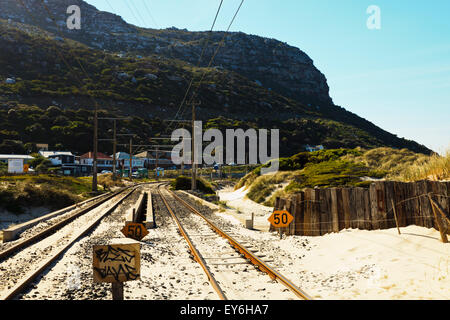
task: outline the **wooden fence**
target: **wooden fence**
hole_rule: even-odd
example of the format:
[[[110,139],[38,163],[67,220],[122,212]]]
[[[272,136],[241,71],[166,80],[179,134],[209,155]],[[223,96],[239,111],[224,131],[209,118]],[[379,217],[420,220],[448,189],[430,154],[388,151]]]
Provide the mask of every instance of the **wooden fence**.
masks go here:
[[[423,181],[411,183],[406,183],[387,181],[374,182],[369,188],[341,188],[319,189],[307,189],[288,198],[276,198],[275,210],[286,209],[294,216],[294,220],[289,227],[280,230],[288,235],[318,236],[340,231],[346,229],[354,229],[371,230],[396,228],[396,213],[399,227],[405,227],[411,225],[416,225],[439,230],[428,195],[431,194],[432,198],[441,206],[447,216],[450,208],[450,182],[443,182]],[[450,235],[450,228],[443,218],[441,222],[447,227],[447,231]],[[270,231],[274,231],[273,226]]]

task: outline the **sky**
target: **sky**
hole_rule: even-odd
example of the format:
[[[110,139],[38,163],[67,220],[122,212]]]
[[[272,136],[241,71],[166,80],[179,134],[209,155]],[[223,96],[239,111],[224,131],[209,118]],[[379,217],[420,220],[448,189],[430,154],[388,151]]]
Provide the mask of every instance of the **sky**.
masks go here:
[[[351,111],[394,134],[423,144],[441,154],[450,147],[450,1],[446,0],[370,0],[245,0],[243,5],[230,31],[238,31],[279,40],[301,49],[313,59],[315,66],[326,76],[333,102]],[[221,0],[86,0],[100,10],[116,13],[129,23],[143,27],[158,28],[175,27],[192,31],[202,31],[209,30]],[[214,30],[226,30],[241,0],[225,0]],[[368,29],[367,20],[373,21],[373,12],[366,12],[371,5],[379,7],[379,29]]]

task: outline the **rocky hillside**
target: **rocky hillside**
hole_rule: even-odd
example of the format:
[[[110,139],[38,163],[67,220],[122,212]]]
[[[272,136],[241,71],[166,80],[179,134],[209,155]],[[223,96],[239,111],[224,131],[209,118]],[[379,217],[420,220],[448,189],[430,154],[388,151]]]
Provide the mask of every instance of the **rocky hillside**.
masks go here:
[[[41,0],[22,0],[29,10],[25,10],[19,0],[2,0],[0,7],[0,18],[35,25],[54,33],[61,32],[64,36],[83,43],[94,48],[118,52],[131,52],[146,55],[155,54],[182,60],[196,65],[209,32],[190,32],[174,29],[156,30],[139,28],[126,23],[119,16],[106,12],[99,11],[94,7],[81,0],[47,0],[45,5],[41,5]],[[215,59],[213,66],[220,67],[236,72],[263,86],[277,91],[287,97],[294,98],[305,104],[309,104],[315,107],[332,104],[326,79],[324,75],[315,67],[311,58],[299,49],[273,39],[269,39],[240,33],[212,32],[210,42],[200,66],[207,66],[219,42],[224,38],[224,44]],[[67,13],[67,7],[75,4],[80,7],[82,20],[80,30],[70,30],[66,27]]]
[[[291,155],[302,150],[302,144],[324,144],[327,148],[363,146],[367,148],[385,146],[410,149],[416,152],[429,153],[429,149],[414,142],[399,138],[331,102],[325,77],[315,68],[311,59],[303,52],[278,41],[239,33],[225,35],[225,43],[212,68],[195,67],[207,33],[169,29],[163,30],[141,29],[126,23],[118,16],[100,11],[80,0],[1,0],[0,5],[0,101],[5,111],[16,108],[18,104],[33,105],[45,109],[52,105],[62,108],[88,109],[93,107],[93,98],[108,112],[138,116],[148,122],[156,118],[172,118],[176,112],[190,80],[195,76],[197,80],[205,72],[205,78],[198,95],[202,103],[198,110],[199,119],[211,119],[216,127],[232,126],[282,129],[282,155]],[[78,3],[82,12],[82,30],[68,30],[65,23],[67,6]],[[29,142],[30,135],[22,134],[24,128],[11,127],[12,137]],[[216,45],[223,38],[224,32],[213,32],[210,37]],[[209,57],[216,46],[211,44],[202,64],[209,62]],[[15,83],[5,83],[4,79],[13,76]],[[189,109],[182,117],[189,117]]]

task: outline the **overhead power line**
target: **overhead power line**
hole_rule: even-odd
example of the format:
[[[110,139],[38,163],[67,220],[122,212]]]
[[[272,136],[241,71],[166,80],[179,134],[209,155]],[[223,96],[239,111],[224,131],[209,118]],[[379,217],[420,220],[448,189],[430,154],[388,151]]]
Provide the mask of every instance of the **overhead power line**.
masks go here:
[[[225,41],[226,36],[228,35],[229,31],[237,16],[245,0],[241,0],[241,2],[232,19],[218,46],[216,50],[211,58],[209,63],[207,67],[205,68],[210,68],[214,60]],[[191,102],[195,99],[199,89],[208,71],[209,70],[205,70],[200,81],[197,86],[188,104],[193,103]],[[184,111],[181,113],[181,117],[183,115]]]
[[[151,18],[153,22],[158,29],[160,29],[159,25],[158,24],[154,18],[148,6],[147,5],[146,0],[142,0],[144,4],[145,8],[147,12]]]
[[[210,38],[215,25],[223,3],[223,0],[221,0],[211,27],[206,40],[204,44],[196,66],[198,68],[202,60],[204,54],[209,43]],[[189,84],[184,96],[176,113],[174,118],[176,119],[180,113],[185,103],[191,88],[195,79],[195,74],[194,74]],[[166,132],[170,131],[171,125],[170,123],[169,125],[166,129]]]

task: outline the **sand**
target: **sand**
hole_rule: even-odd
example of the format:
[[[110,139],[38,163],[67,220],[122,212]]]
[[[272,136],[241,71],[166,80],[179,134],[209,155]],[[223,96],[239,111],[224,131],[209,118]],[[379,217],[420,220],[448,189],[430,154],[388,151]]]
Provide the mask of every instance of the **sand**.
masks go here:
[[[316,299],[334,299],[338,300],[357,299],[391,299],[395,300],[406,299],[439,299],[445,300],[450,299],[450,244],[442,244],[438,230],[415,226],[401,228],[402,235],[398,235],[397,229],[369,231],[361,230],[344,230],[340,232],[319,237],[290,236],[280,241],[277,234],[247,230],[242,228],[240,234],[267,243],[264,249],[275,258],[277,269]],[[235,191],[229,188],[219,191],[220,199],[227,202],[230,206],[238,208],[244,216],[261,208],[262,210],[258,212],[259,222],[264,218],[268,218],[273,209],[259,205],[245,197],[246,190],[242,189]],[[235,220],[236,225],[242,225],[241,221],[235,217],[233,210],[216,214],[228,220]]]
[[[227,210],[227,214],[232,216],[240,222],[244,223],[245,219],[250,217],[253,212],[255,215],[254,228],[263,231],[268,231],[270,226],[269,222],[267,220],[269,216],[273,213],[273,208],[262,205],[255,202],[251,200],[246,197],[248,190],[243,187],[235,191],[234,191],[233,187],[227,187],[218,191],[218,195],[221,201],[225,201],[227,205],[231,210]]]
[[[19,224],[36,218],[52,212],[52,210],[48,208],[42,207],[37,207],[35,208],[26,208],[24,214],[14,214],[5,210],[0,210],[0,230],[5,229],[13,225]]]

